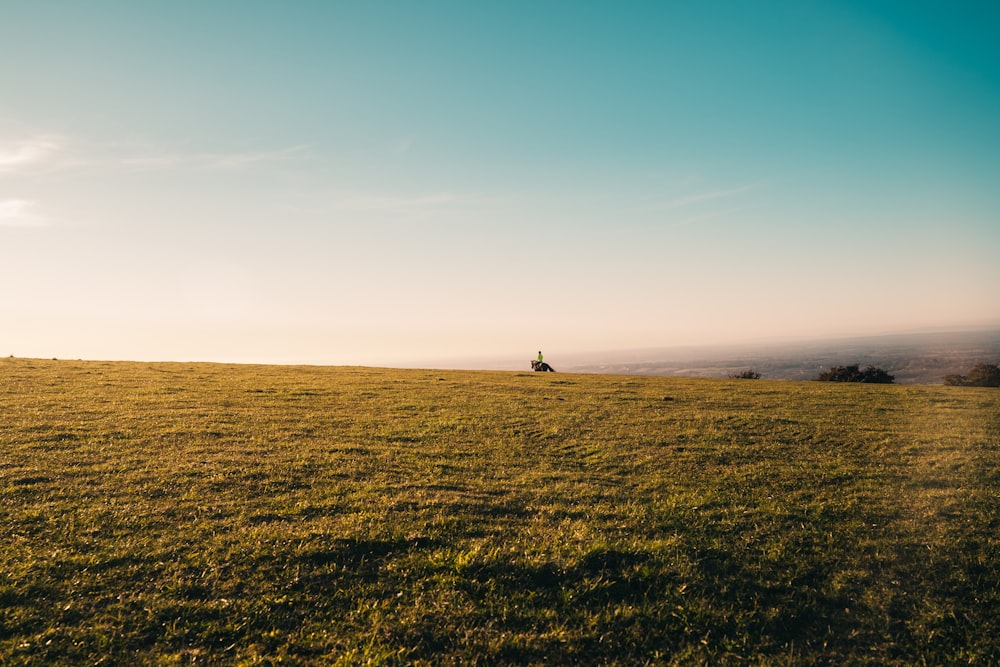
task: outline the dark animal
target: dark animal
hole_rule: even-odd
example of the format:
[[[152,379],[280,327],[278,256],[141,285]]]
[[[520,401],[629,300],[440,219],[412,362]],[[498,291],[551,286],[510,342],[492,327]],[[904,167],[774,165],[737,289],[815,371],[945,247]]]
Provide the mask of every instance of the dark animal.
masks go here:
[[[534,371],[545,372],[555,372],[553,368],[549,364],[545,362],[541,362],[536,360],[531,360],[531,366]]]

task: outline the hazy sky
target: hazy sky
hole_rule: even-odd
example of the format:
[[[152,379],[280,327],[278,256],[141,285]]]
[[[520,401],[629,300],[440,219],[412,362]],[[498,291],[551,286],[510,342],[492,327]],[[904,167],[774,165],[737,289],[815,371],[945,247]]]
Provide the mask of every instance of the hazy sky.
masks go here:
[[[566,352],[785,337],[834,336],[1000,323],[1000,4],[994,1],[580,2],[457,2],[71,1],[3,2],[0,35],[0,355],[116,359],[405,364],[461,356],[532,358],[540,347],[554,363]]]

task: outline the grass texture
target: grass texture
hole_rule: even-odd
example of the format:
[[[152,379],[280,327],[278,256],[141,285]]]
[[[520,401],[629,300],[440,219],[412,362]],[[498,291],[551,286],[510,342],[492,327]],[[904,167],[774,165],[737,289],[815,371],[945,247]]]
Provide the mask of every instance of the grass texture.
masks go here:
[[[0,360],[0,664],[469,665],[518,664],[1000,664],[1000,390],[968,388],[460,371]]]

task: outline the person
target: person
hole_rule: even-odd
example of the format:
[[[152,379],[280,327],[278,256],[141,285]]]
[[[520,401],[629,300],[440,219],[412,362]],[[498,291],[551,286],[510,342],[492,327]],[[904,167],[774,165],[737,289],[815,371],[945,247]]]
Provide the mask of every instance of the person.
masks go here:
[[[549,364],[545,363],[543,359],[543,355],[541,351],[539,351],[536,360],[532,360],[530,363],[533,370],[538,371],[545,371],[554,372],[554,370]]]

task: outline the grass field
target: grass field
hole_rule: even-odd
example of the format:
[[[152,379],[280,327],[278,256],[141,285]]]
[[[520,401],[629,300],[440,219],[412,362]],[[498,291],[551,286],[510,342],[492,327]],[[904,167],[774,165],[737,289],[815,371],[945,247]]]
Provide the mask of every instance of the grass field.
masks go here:
[[[86,362],[0,359],[0,664],[853,664],[999,664],[1000,653],[1000,390],[938,386],[885,386],[559,374]]]

